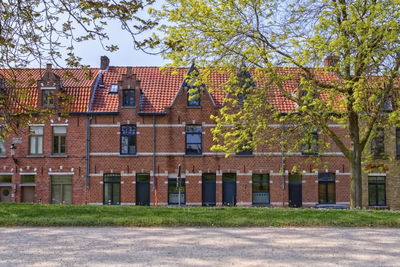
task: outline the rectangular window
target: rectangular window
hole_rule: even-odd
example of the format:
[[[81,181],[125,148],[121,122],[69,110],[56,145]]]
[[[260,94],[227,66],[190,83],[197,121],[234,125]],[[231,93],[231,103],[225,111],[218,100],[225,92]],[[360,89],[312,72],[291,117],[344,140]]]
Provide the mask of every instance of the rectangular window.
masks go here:
[[[35,182],[35,175],[21,175],[21,184],[34,184]]]
[[[375,135],[372,140],[371,143],[371,152],[374,157],[381,157],[383,156],[385,152],[384,141],[384,129],[382,128],[377,128],[376,131]]]
[[[319,173],[318,178],[318,182],[319,202],[321,204],[335,204],[336,202],[335,178],[335,173]]]
[[[0,136],[0,156],[5,156],[6,154],[6,149],[5,142],[4,138],[1,138]]]
[[[0,184],[4,183],[9,184],[7,183],[11,183],[12,177],[12,175],[0,175]]]
[[[121,128],[120,150],[120,154],[123,155],[135,155],[136,153],[136,126],[134,125],[122,125]]]
[[[122,91],[122,106],[125,107],[135,107],[135,91],[132,89],[125,89],[123,90]]]
[[[270,204],[270,199],[269,178],[269,174],[253,174],[252,179],[252,189],[253,205],[266,205]]]
[[[30,141],[30,145],[29,154],[32,155],[39,155],[43,154],[43,127],[39,126],[32,126],[28,129],[30,129],[30,135],[29,139]]]
[[[70,176],[62,175],[59,175],[55,176],[51,176],[51,192],[52,204],[72,204],[72,177]]]
[[[396,153],[397,157],[400,157],[400,127],[396,128]]]
[[[57,126],[53,127],[53,154],[65,154],[66,152],[66,138],[67,128],[63,126]]]
[[[186,127],[186,155],[201,155],[202,153],[202,127],[199,125],[189,125],[187,126]]]
[[[55,89],[43,89],[42,91],[41,89],[42,103],[42,107],[53,108],[54,106]]]
[[[369,206],[386,206],[386,182],[385,184],[386,177],[384,176],[369,176],[368,179],[368,190],[369,202]]]
[[[192,107],[199,107],[200,105],[200,91],[198,87],[190,87],[188,88],[187,99],[187,106]]]
[[[103,185],[104,195],[103,204],[108,205],[120,205],[121,182],[121,178],[120,174],[105,174],[104,177]]]
[[[303,140],[303,143],[301,147],[301,151],[302,155],[318,155],[318,132],[319,131],[315,130],[310,133],[310,136],[307,137],[307,140]]]
[[[168,204],[171,205],[178,205],[179,203],[179,198],[180,200],[180,204],[185,204],[185,179],[183,178],[179,179],[180,182],[178,186],[178,183],[177,178],[172,178],[168,179]]]

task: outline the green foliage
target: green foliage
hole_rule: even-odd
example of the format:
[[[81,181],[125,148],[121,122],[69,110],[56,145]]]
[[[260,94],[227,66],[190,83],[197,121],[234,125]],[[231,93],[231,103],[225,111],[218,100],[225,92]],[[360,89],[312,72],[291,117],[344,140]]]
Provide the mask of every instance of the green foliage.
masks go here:
[[[303,0],[243,0],[237,1],[199,0],[167,0],[166,5],[155,16],[167,19],[169,23],[160,27],[165,34],[164,48],[165,54],[176,66],[185,65],[195,60],[197,65],[205,68],[226,69],[231,79],[222,87],[228,95],[219,116],[212,117],[218,123],[213,132],[214,140],[219,143],[213,148],[230,153],[237,151],[243,143],[257,149],[273,143],[286,151],[297,150],[300,144],[310,138],[299,136],[296,126],[307,125],[317,129],[330,139],[321,139],[319,148],[323,149],[328,146],[326,141],[333,141],[353,166],[361,164],[359,158],[371,140],[370,136],[379,124],[389,127],[399,122],[399,105],[395,105],[392,114],[382,113],[387,98],[393,94],[398,96],[400,57],[400,0],[375,1],[355,0],[327,1]],[[247,93],[244,104],[239,105],[236,97],[244,88],[235,82],[240,66],[244,66],[257,86]],[[339,135],[328,126],[332,124],[343,124],[348,129],[349,135],[345,137]],[[291,110],[280,110],[274,104],[286,101],[293,104]],[[353,182],[358,181],[358,195],[361,191],[361,173],[353,173]],[[282,127],[282,132],[269,125],[277,123],[294,127]],[[331,63],[324,67],[320,65],[326,57]],[[351,145],[347,146],[344,138],[351,138]],[[207,81],[207,73],[202,73],[203,79]],[[209,90],[221,90],[209,85]],[[356,205],[360,207],[360,197]],[[291,143],[283,140],[290,139]]]

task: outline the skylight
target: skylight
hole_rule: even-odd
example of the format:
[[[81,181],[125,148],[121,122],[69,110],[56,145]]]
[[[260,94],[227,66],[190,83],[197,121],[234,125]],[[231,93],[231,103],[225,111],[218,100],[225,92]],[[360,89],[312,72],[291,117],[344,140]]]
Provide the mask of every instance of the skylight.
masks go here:
[[[118,93],[118,84],[111,84],[110,86],[109,93]]]

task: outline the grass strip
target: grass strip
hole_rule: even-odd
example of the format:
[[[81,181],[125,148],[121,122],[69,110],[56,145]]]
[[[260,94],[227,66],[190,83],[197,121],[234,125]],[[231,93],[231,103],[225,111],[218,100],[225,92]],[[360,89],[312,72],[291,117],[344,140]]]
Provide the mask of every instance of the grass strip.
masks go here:
[[[202,227],[326,227],[385,227],[400,228],[400,212],[394,211],[359,210],[335,210],[305,209],[246,207],[152,207],[130,206],[93,206],[28,204],[12,203],[0,203],[0,226],[39,226],[43,227],[52,226],[88,226],[97,227],[108,226],[131,227],[174,227],[179,226]]]

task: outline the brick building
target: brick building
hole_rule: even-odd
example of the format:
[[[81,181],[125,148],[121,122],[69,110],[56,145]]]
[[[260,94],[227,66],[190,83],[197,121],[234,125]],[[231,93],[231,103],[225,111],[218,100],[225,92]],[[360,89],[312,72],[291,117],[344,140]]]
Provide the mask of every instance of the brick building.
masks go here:
[[[60,93],[72,96],[73,100],[67,111],[68,117],[58,113],[45,120],[33,119],[28,127],[22,127],[0,143],[0,202],[16,202],[133,205],[175,205],[179,203],[190,205],[232,205],[311,206],[324,203],[348,205],[350,183],[348,162],[334,145],[327,151],[318,155],[323,165],[308,160],[309,156],[301,152],[269,151],[249,151],[227,157],[223,154],[210,151],[212,144],[211,130],[214,124],[209,115],[217,113],[223,102],[223,93],[201,91],[198,99],[189,99],[185,78],[190,69],[161,69],[157,67],[111,67],[107,57],[101,57],[101,67],[87,70],[53,70],[50,65],[44,70],[22,70],[19,76],[23,80],[36,80],[38,85],[29,88],[29,101],[40,107],[58,108],[57,97]],[[365,175],[364,202],[370,205],[399,208],[400,185],[396,182],[400,178],[395,170],[398,162],[393,162],[389,172]],[[384,142],[392,154],[399,154],[400,146],[387,138]],[[224,75],[215,73],[210,76],[213,83],[222,83],[227,79]],[[344,135],[347,131],[340,125],[331,124],[332,128]],[[282,110],[293,108],[291,103],[279,100]],[[294,174],[288,173],[295,164],[300,172]],[[400,130],[396,138],[400,140]],[[178,175],[183,179],[177,180]]]

